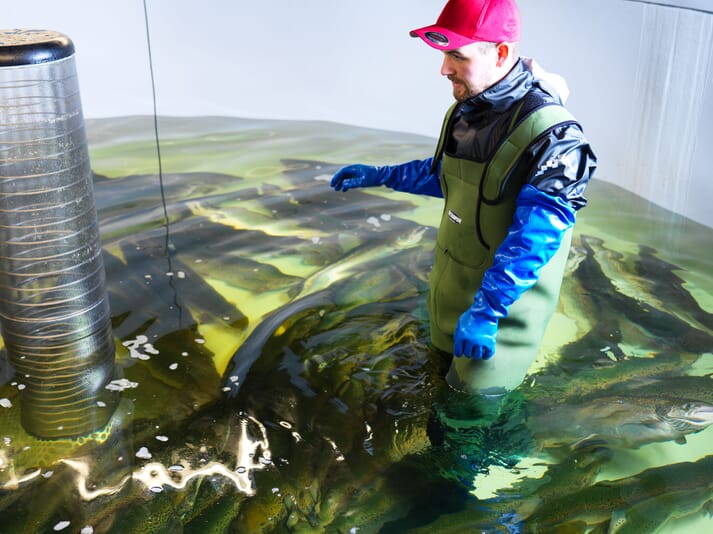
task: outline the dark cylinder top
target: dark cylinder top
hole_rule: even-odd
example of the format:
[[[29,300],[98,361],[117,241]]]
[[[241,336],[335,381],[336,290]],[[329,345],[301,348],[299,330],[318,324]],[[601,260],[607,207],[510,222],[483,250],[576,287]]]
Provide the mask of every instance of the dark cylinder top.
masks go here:
[[[64,34],[50,30],[16,29],[0,29],[0,67],[10,67],[46,63],[66,58],[74,54],[74,46],[71,40]]]

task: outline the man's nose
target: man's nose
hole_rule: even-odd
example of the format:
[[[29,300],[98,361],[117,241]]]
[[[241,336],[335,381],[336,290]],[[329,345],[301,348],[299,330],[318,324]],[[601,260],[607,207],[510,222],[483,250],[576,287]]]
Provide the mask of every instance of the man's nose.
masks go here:
[[[454,73],[451,63],[450,58],[446,55],[444,55],[443,61],[441,67],[440,72],[442,76],[447,76]]]

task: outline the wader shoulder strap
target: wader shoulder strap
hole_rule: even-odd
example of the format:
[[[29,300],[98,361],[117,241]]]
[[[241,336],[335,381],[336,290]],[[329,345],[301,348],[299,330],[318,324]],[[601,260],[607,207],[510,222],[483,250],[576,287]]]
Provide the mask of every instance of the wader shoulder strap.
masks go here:
[[[503,191],[510,173],[526,149],[541,136],[555,127],[570,124],[578,124],[575,118],[564,107],[557,105],[546,105],[535,110],[522,120],[511,134],[506,138],[489,163],[483,186],[483,197],[488,202],[497,202]]]
[[[447,131],[451,118],[458,104],[458,101],[450,107],[445,116],[441,130],[439,140],[433,160],[433,165],[431,169],[431,174],[436,174],[436,170],[445,148],[446,140],[448,136]]]

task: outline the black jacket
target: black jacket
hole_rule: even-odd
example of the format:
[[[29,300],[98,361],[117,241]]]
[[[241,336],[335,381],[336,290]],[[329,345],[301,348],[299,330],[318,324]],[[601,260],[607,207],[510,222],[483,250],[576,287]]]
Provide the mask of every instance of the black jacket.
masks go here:
[[[502,142],[522,118],[541,106],[560,103],[556,93],[547,91],[544,83],[534,78],[522,61],[518,61],[508,75],[499,82],[479,95],[457,105],[448,124],[448,137],[443,149],[451,156],[483,162],[490,159]],[[517,163],[510,178],[520,180],[523,185],[530,183],[545,193],[563,198],[576,210],[586,205],[584,191],[596,167],[596,158],[578,123],[569,123],[552,129],[532,143]],[[433,169],[439,166],[441,154],[435,154]]]

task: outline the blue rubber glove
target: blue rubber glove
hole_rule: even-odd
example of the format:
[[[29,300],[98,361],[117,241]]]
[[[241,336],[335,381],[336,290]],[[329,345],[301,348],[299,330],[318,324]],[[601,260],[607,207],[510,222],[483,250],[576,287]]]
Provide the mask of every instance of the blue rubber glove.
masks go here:
[[[491,313],[491,308],[485,299],[484,295],[480,289],[475,296],[473,305],[460,316],[454,334],[454,355],[486,360],[493,356],[495,352],[496,337],[498,326],[498,318]]]
[[[527,290],[534,286],[542,268],[556,253],[565,233],[575,223],[575,210],[563,199],[549,195],[527,183],[518,196],[513,222],[506,237],[496,251],[492,266],[485,272],[480,289],[476,293],[473,305],[460,316],[454,334],[454,355],[487,360],[494,355],[499,319],[506,317],[509,307]]]
[[[442,198],[438,168],[431,174],[433,158],[429,158],[425,160],[416,160],[393,166],[382,166],[378,167],[360,164],[349,165],[337,171],[329,184],[337,191],[346,191],[353,188],[368,187],[384,185],[398,191],[410,193],[423,194]]]
[[[350,189],[363,187],[378,186],[384,184],[388,178],[388,173],[384,171],[385,167],[379,167],[360,164],[355,164],[344,167],[335,173],[330,183],[331,187],[338,191],[346,191]]]

